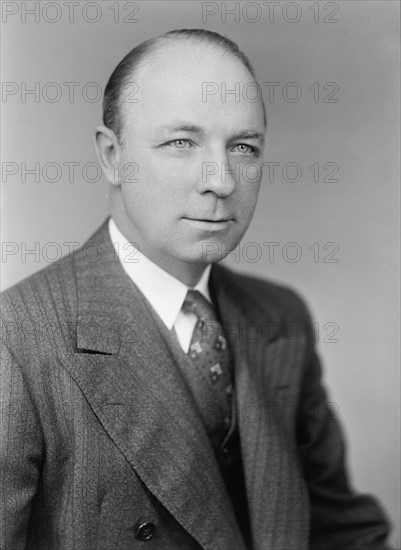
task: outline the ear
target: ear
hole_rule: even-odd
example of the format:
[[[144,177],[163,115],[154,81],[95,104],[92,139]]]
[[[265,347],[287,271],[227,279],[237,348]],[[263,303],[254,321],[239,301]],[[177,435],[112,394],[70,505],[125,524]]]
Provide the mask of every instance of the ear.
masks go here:
[[[113,185],[120,185],[119,167],[121,156],[121,148],[116,135],[112,130],[102,125],[96,128],[94,139],[94,144],[97,155],[104,174],[108,181]]]

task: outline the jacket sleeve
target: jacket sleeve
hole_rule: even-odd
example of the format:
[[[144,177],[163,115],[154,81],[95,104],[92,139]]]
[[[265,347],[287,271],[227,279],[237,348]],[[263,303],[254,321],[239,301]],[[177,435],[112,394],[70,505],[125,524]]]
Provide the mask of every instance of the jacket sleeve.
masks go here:
[[[385,544],[389,529],[389,525],[384,512],[373,497],[355,493],[350,487],[345,465],[345,448],[335,404],[329,403],[321,383],[321,367],[312,342],[304,369],[300,398],[297,430],[298,446],[302,466],[309,493],[311,514],[310,550],[384,550],[390,548]]]
[[[43,442],[42,432],[31,397],[21,369],[2,341],[0,360],[0,550],[21,550],[26,548],[26,541],[32,503],[38,484]]]

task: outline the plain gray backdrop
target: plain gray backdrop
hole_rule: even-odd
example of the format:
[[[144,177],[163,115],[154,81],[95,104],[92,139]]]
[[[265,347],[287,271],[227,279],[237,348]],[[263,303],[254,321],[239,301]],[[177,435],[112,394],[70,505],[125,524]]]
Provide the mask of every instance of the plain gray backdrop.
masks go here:
[[[67,2],[2,2],[3,141],[2,168],[2,289],[10,286],[68,252],[69,243],[83,243],[108,214],[108,186],[103,178],[97,178],[92,132],[101,119],[100,91],[117,63],[129,50],[144,39],[175,28],[197,27],[215,30],[235,40],[253,62],[263,90],[268,116],[268,132],[265,162],[277,163],[265,172],[255,218],[237,251],[225,261],[234,268],[293,286],[307,300],[316,324],[316,335],[330,397],[344,426],[352,482],[358,489],[378,495],[394,522],[393,544],[400,549],[399,530],[400,502],[399,378],[398,359],[399,342],[398,245],[399,216],[398,171],[399,145],[399,3],[394,1],[278,2],[217,2],[183,1],[101,2]]]

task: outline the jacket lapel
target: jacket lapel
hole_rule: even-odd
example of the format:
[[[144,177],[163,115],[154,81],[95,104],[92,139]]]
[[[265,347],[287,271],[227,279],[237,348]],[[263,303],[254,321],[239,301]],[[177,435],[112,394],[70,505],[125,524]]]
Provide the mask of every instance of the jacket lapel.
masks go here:
[[[78,315],[76,351],[64,357],[63,363],[82,390],[91,407],[110,436],[148,488],[184,528],[206,549],[218,547],[245,550],[234,516],[231,504],[199,412],[168,347],[160,334],[139,292],[124,271],[116,255],[108,233],[107,220],[85,246],[86,252],[78,255],[75,262],[78,291]]]
[[[306,491],[296,458],[297,453],[290,443],[295,438],[286,436],[287,432],[294,429],[294,405],[297,397],[293,392],[298,385],[296,378],[301,369],[299,362],[303,356],[304,337],[293,343],[283,336],[283,320],[274,303],[260,305],[253,295],[247,292],[245,285],[238,286],[238,278],[220,266],[213,266],[211,279],[225,330],[234,354],[237,404],[241,445],[246,483],[254,550],[266,550],[282,548],[289,550],[302,550],[307,547],[309,518]]]

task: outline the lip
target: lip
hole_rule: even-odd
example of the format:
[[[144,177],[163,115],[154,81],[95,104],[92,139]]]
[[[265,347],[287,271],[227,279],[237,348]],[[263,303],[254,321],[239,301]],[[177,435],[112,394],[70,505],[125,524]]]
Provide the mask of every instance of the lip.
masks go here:
[[[217,219],[199,218],[194,218],[184,217],[183,219],[195,226],[205,229],[213,230],[225,228],[229,223],[233,221],[233,218],[221,218]]]
[[[224,223],[230,221],[230,218],[214,219],[210,219],[204,218],[204,219],[186,218],[194,221],[196,221],[210,223]]]

